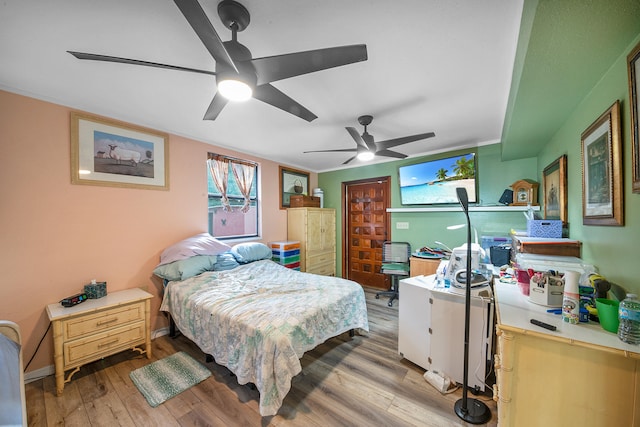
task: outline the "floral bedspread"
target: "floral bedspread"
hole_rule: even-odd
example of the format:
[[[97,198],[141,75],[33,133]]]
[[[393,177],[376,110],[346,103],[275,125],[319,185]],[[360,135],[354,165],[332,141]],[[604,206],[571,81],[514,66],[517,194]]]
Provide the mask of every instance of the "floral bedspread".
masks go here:
[[[260,393],[260,412],[262,416],[275,415],[291,387],[291,379],[301,371],[300,359],[304,353],[330,338],[352,329],[368,330],[368,321],[364,291],[359,284],[340,278],[304,273],[289,269],[269,260],[262,260],[225,271],[204,273],[183,281],[171,282],[167,285],[160,310],[169,312],[182,333],[194,342],[206,353],[212,355],[217,363],[230,369],[237,377],[239,384],[254,383]]]

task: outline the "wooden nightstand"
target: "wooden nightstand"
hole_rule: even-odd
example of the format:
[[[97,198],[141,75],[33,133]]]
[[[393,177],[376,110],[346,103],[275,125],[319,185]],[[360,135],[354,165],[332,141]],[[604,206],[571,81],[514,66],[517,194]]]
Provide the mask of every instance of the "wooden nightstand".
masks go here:
[[[109,293],[100,299],[90,299],[72,307],[64,307],[57,303],[47,305],[47,313],[53,327],[55,373],[57,394],[62,395],[64,386],[79,369],[83,365],[127,349],[135,350],[151,359],[150,318],[150,301],[152,295],[141,289],[136,288]],[[76,368],[64,379],[65,371]],[[144,350],[137,346],[145,345]]]

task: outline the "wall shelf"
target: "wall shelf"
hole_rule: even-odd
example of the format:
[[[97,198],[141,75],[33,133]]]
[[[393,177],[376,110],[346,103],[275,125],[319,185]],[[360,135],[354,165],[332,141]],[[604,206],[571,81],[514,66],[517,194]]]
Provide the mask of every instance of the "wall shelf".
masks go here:
[[[530,208],[534,211],[540,211],[540,206],[510,206],[495,205],[491,206],[469,206],[469,212],[526,212]],[[415,212],[461,212],[462,208],[458,205],[452,206],[425,207],[405,208],[406,207],[398,208],[387,208],[386,211],[390,213]]]

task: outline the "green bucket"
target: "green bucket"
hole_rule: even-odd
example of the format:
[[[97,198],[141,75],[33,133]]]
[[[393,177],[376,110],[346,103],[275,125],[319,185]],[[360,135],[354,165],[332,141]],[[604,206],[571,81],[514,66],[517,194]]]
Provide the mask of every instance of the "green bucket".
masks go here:
[[[598,317],[601,325],[604,330],[614,333],[618,332],[619,319],[618,315],[619,301],[612,300],[601,298],[596,298],[596,306],[598,313]]]

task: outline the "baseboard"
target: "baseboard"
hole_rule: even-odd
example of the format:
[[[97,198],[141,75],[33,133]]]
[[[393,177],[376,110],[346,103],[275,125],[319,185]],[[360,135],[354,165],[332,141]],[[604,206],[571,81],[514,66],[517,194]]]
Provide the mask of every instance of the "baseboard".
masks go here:
[[[34,381],[39,380],[45,377],[55,374],[55,369],[54,365],[49,365],[42,368],[35,370],[29,372],[24,374],[24,380],[25,384],[27,384]]]
[[[24,374],[24,380],[25,384],[35,381],[39,380],[48,376],[55,374],[55,365],[49,365],[42,368],[31,371]],[[165,335],[169,334],[169,327],[164,327],[151,332],[151,338],[152,340]]]
[[[168,335],[169,333],[169,327],[165,327],[152,331],[151,336],[151,338],[152,340],[157,338],[161,336]]]

